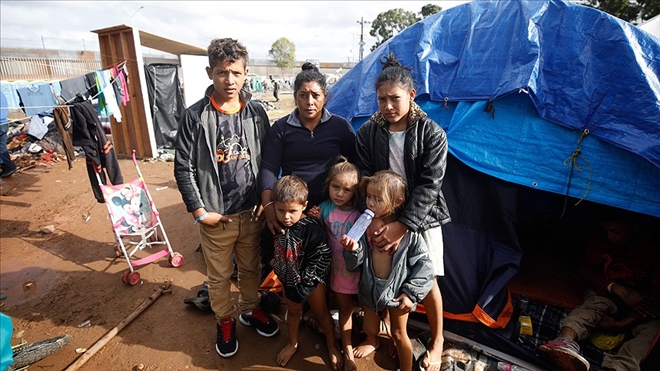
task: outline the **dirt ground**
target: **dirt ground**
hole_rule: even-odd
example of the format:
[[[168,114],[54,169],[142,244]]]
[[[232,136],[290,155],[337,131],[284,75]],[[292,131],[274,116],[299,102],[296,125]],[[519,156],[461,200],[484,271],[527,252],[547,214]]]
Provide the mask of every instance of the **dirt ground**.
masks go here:
[[[134,287],[122,283],[122,274],[128,270],[127,261],[114,255],[114,239],[105,204],[97,203],[92,193],[83,158],[78,158],[70,171],[65,161],[43,165],[14,174],[0,183],[0,277],[1,311],[12,318],[14,328],[13,345],[23,340],[32,342],[65,334],[72,334],[72,343],[58,352],[31,366],[30,370],[63,370],[80,356],[76,349],[89,348],[142,304],[166,281],[171,280],[171,293],[162,295],[84,364],[79,370],[135,370],[140,363],[146,370],[329,370],[323,337],[308,326],[301,326],[300,349],[286,368],[275,367],[275,356],[287,339],[283,305],[277,314],[281,331],[273,338],[263,338],[250,328],[237,323],[240,351],[229,359],[220,358],[214,349],[216,333],[214,315],[183,304],[184,299],[195,295],[206,275],[202,254],[195,251],[198,245],[198,232],[192,218],[185,210],[173,176],[173,162],[139,160],[139,165],[160,214],[160,218],[174,250],[184,255],[182,267],[172,268],[166,258],[138,268],[142,281]],[[358,368],[366,371],[395,369],[396,365],[382,348],[367,358],[358,360]],[[291,94],[281,94],[280,110],[268,111],[272,119],[290,113],[293,106]],[[137,178],[136,168],[128,158],[120,158],[120,167],[126,181]],[[43,231],[45,226],[54,226],[52,234]],[[272,102],[272,93],[259,96]],[[144,256],[159,250],[143,250]]]

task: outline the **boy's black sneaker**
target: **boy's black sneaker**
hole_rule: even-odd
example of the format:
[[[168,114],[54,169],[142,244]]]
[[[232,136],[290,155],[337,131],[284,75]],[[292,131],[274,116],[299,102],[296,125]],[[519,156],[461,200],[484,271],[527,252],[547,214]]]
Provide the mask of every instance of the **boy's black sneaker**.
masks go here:
[[[278,325],[274,319],[263,312],[259,306],[256,306],[252,311],[248,313],[242,314],[239,317],[240,322],[245,325],[254,327],[256,329],[257,333],[265,337],[271,337],[278,333],[279,329]]]
[[[220,356],[227,358],[233,356],[238,350],[238,342],[236,338],[236,320],[233,318],[228,316],[223,318],[217,322],[217,335],[216,350]]]

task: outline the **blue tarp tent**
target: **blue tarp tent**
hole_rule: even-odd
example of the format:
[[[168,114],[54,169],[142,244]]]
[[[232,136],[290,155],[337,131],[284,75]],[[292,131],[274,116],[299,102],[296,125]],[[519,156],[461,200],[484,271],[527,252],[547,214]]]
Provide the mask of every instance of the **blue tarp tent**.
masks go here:
[[[449,163],[444,186],[453,220],[444,227],[446,275],[441,282],[446,312],[459,316],[469,314],[488,327],[500,328],[507,323],[510,312],[507,283],[517,272],[521,254],[515,228],[520,199],[520,187],[558,195],[574,203],[582,200],[660,218],[660,40],[628,23],[595,9],[561,0],[544,1],[473,1],[436,14],[409,27],[377,48],[342,77],[331,89],[327,109],[350,120],[356,130],[378,109],[374,83],[382,67],[381,58],[392,51],[404,65],[412,67],[417,90],[417,102],[447,132],[450,157],[455,160]]]

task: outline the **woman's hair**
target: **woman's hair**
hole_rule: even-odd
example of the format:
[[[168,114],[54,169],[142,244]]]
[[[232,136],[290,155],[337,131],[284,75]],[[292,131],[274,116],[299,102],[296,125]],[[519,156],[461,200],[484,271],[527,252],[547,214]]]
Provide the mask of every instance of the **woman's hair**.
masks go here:
[[[304,205],[307,200],[308,196],[308,191],[307,184],[300,178],[294,175],[288,175],[282,177],[275,182],[272,189],[272,202],[296,202]]]
[[[395,172],[390,170],[381,170],[371,176],[363,177],[360,183],[360,193],[366,198],[367,189],[371,187],[372,191],[376,192],[378,197],[380,197],[386,206],[387,213],[388,215],[393,214],[402,206],[405,200],[405,196],[406,184],[403,178]]]
[[[306,62],[301,66],[302,71],[306,71],[311,70],[318,72],[320,72],[317,66],[314,64],[310,62]]]
[[[411,68],[401,64],[393,53],[391,53],[381,58],[381,62],[383,65],[382,69],[376,80],[375,85],[376,91],[383,83],[388,82],[399,84],[407,90],[410,91],[414,88],[414,80],[412,76]]]
[[[210,44],[207,49],[210,68],[214,68],[219,62],[226,62],[233,63],[239,60],[243,60],[246,66],[249,60],[249,56],[247,50],[241,43],[234,39],[228,38],[218,38],[211,40]]]
[[[353,188],[354,191],[356,191],[359,183],[359,170],[355,164],[349,162],[347,158],[340,155],[335,158],[333,165],[329,168],[327,176],[325,181],[324,188],[324,193],[327,197],[329,194],[329,185],[332,180],[336,177],[340,176],[345,177],[353,177],[355,181]],[[357,203],[357,198],[355,194],[349,203],[351,207],[356,207]]]
[[[313,82],[317,82],[326,96],[328,92],[327,84],[325,76],[319,72],[318,68],[310,62],[306,62],[302,67],[302,71],[298,73],[295,79],[294,84],[294,90],[293,92],[294,98],[301,87],[303,83]]]

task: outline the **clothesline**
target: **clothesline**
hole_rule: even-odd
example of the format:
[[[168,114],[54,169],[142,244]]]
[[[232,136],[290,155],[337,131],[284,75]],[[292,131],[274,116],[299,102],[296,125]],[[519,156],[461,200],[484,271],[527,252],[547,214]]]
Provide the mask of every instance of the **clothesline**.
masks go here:
[[[88,74],[88,69],[79,68],[61,65],[56,66],[58,69],[62,69],[76,71],[87,71]],[[124,60],[120,62],[119,62],[115,65],[111,65],[110,67],[104,68],[102,69],[108,69],[116,67],[119,68],[123,67],[123,65],[129,60]],[[38,66],[42,66],[51,68],[53,64],[39,63],[34,62],[31,64]],[[0,57],[0,60],[6,61],[10,61],[15,60],[15,58],[7,57]]]
[[[48,109],[37,114],[38,115],[45,115],[51,112],[56,107],[74,107],[70,104],[75,99],[83,95],[89,91],[89,88],[86,91],[78,92],[63,104],[57,104],[45,106],[21,106],[20,108],[25,111],[27,109],[33,109],[48,108]],[[114,89],[113,84],[121,81],[116,75],[106,86],[101,89],[94,95],[86,99],[89,100],[93,100],[110,88]],[[106,68],[93,72],[103,71],[115,68],[121,69],[125,66],[126,62],[125,60]],[[12,120],[10,123],[23,121],[30,119],[36,115],[29,115],[24,117]],[[51,91],[54,95],[56,99],[62,96],[56,95],[52,88],[52,82],[46,83],[51,85]],[[87,74],[76,77],[75,78],[85,77]]]

